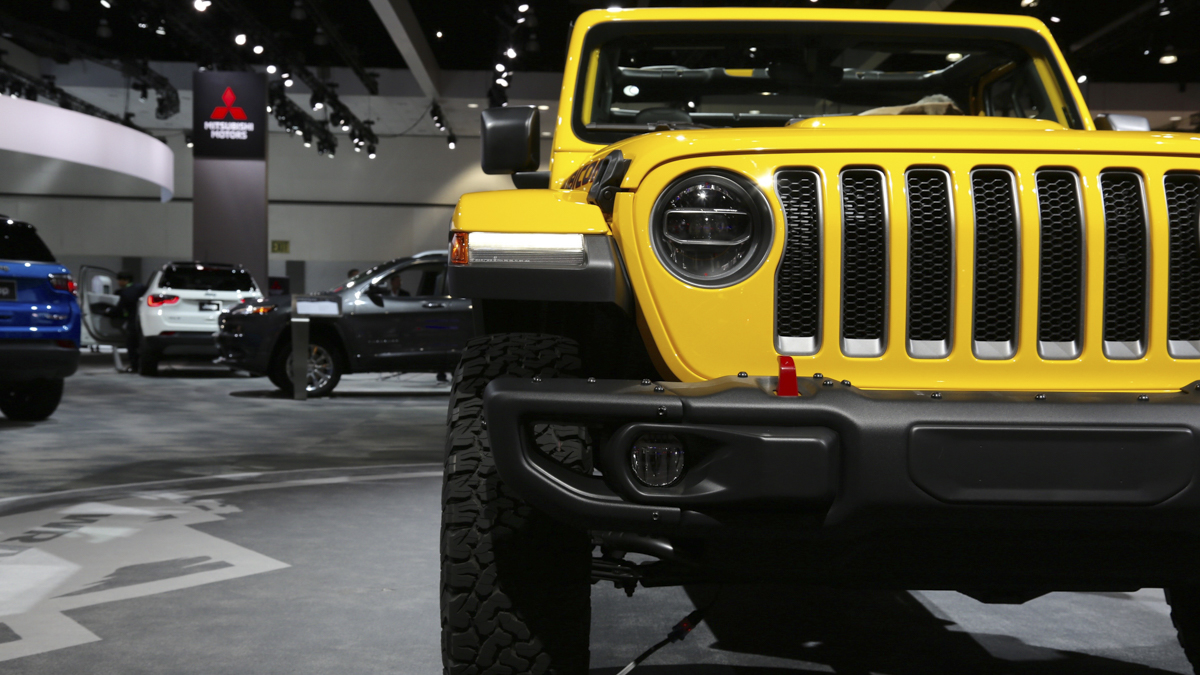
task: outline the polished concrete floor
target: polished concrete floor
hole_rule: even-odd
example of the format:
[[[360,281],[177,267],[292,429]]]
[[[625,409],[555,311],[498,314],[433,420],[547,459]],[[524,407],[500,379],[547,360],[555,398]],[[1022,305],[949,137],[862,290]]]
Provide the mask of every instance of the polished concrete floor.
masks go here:
[[[233,376],[214,368],[174,367],[155,380],[114,373],[106,360],[91,360],[68,384],[64,405],[49,422],[35,424],[0,423],[0,674],[438,673],[437,550],[439,461],[446,397],[431,376],[353,376],[329,399],[296,403],[273,395],[265,379]],[[634,672],[650,675],[772,675],[830,672],[852,675],[982,674],[986,675],[1191,673],[1177,644],[1160,590],[1149,589],[1131,594],[1053,594],[1018,607],[988,606],[949,592],[889,593],[730,587],[724,588],[708,620],[687,641],[666,647]],[[612,675],[694,607],[682,589],[639,589],[633,597],[600,584],[593,589],[593,674]]]

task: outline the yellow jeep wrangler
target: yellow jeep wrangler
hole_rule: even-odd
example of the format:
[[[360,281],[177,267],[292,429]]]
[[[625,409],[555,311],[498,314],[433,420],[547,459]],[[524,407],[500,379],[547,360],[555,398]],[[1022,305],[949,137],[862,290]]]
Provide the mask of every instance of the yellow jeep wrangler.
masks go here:
[[[477,331],[455,375],[448,420],[441,549],[443,657],[447,673],[586,673],[589,653],[590,584],[602,580],[623,587],[760,582],[958,590],[986,602],[1021,602],[1050,591],[1166,588],[1180,637],[1193,663],[1200,663],[1200,383],[1200,142],[1186,134],[1150,133],[1144,118],[1091,116],[1047,27],[1031,18],[955,13],[743,8],[587,11],[573,27],[548,172],[539,172],[539,112],[528,106],[483,112],[483,167],[512,175],[517,190],[464,195],[452,217],[450,293],[472,299]]]

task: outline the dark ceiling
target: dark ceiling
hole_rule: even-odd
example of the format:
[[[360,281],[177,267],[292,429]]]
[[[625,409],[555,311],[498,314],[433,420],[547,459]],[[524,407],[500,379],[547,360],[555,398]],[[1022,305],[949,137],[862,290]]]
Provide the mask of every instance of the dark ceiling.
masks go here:
[[[103,0],[111,5],[103,8],[100,0],[0,0],[0,20],[9,17],[4,30],[18,43],[24,43],[22,32],[7,26],[33,25],[121,58],[187,62],[222,65],[234,60],[263,64],[282,61],[278,51],[309,67],[360,65],[365,68],[401,68],[405,64],[367,0],[218,0],[203,13],[193,10],[192,0]],[[1077,72],[1087,74],[1092,81],[1200,82],[1200,51],[1195,33],[1200,26],[1200,0],[1039,0],[1034,7],[1021,8],[1022,0],[955,0],[947,10],[1034,15],[1046,21]],[[559,71],[563,65],[570,24],[581,11],[609,4],[663,6],[785,6],[861,8],[884,8],[891,0],[752,1],[587,0],[412,0],[412,5],[442,69],[490,70],[500,50],[513,46],[518,53],[516,71]],[[50,49],[45,42],[25,45],[36,52],[64,59],[72,56],[71,49]],[[1121,19],[1126,21],[1073,52],[1072,47]],[[1157,59],[1169,47],[1178,53],[1178,63],[1163,66]],[[515,24],[517,4],[531,4],[525,23]],[[318,13],[324,14],[335,35],[319,33]],[[245,46],[235,46],[234,35],[245,32],[250,36]],[[252,54],[256,41],[272,46],[261,55]]]

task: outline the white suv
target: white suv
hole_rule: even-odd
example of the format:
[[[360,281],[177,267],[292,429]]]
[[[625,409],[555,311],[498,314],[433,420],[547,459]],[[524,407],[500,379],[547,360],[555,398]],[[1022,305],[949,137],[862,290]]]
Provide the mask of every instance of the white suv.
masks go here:
[[[244,301],[263,297],[250,274],[240,266],[217,263],[193,262],[175,262],[167,264],[152,277],[148,288],[139,306],[139,321],[142,334],[139,372],[143,375],[156,375],[159,360],[171,357],[218,356],[218,351],[214,338],[220,313],[231,309]]]

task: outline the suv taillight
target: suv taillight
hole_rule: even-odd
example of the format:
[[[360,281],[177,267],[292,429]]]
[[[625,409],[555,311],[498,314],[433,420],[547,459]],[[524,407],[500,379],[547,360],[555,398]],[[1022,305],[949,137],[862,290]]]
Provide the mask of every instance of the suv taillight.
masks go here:
[[[147,304],[151,307],[159,307],[168,304],[174,304],[181,300],[179,296],[164,294],[154,294],[147,296]]]
[[[76,291],[76,284],[70,274],[51,274],[48,275],[51,286],[56,290],[70,292]]]

